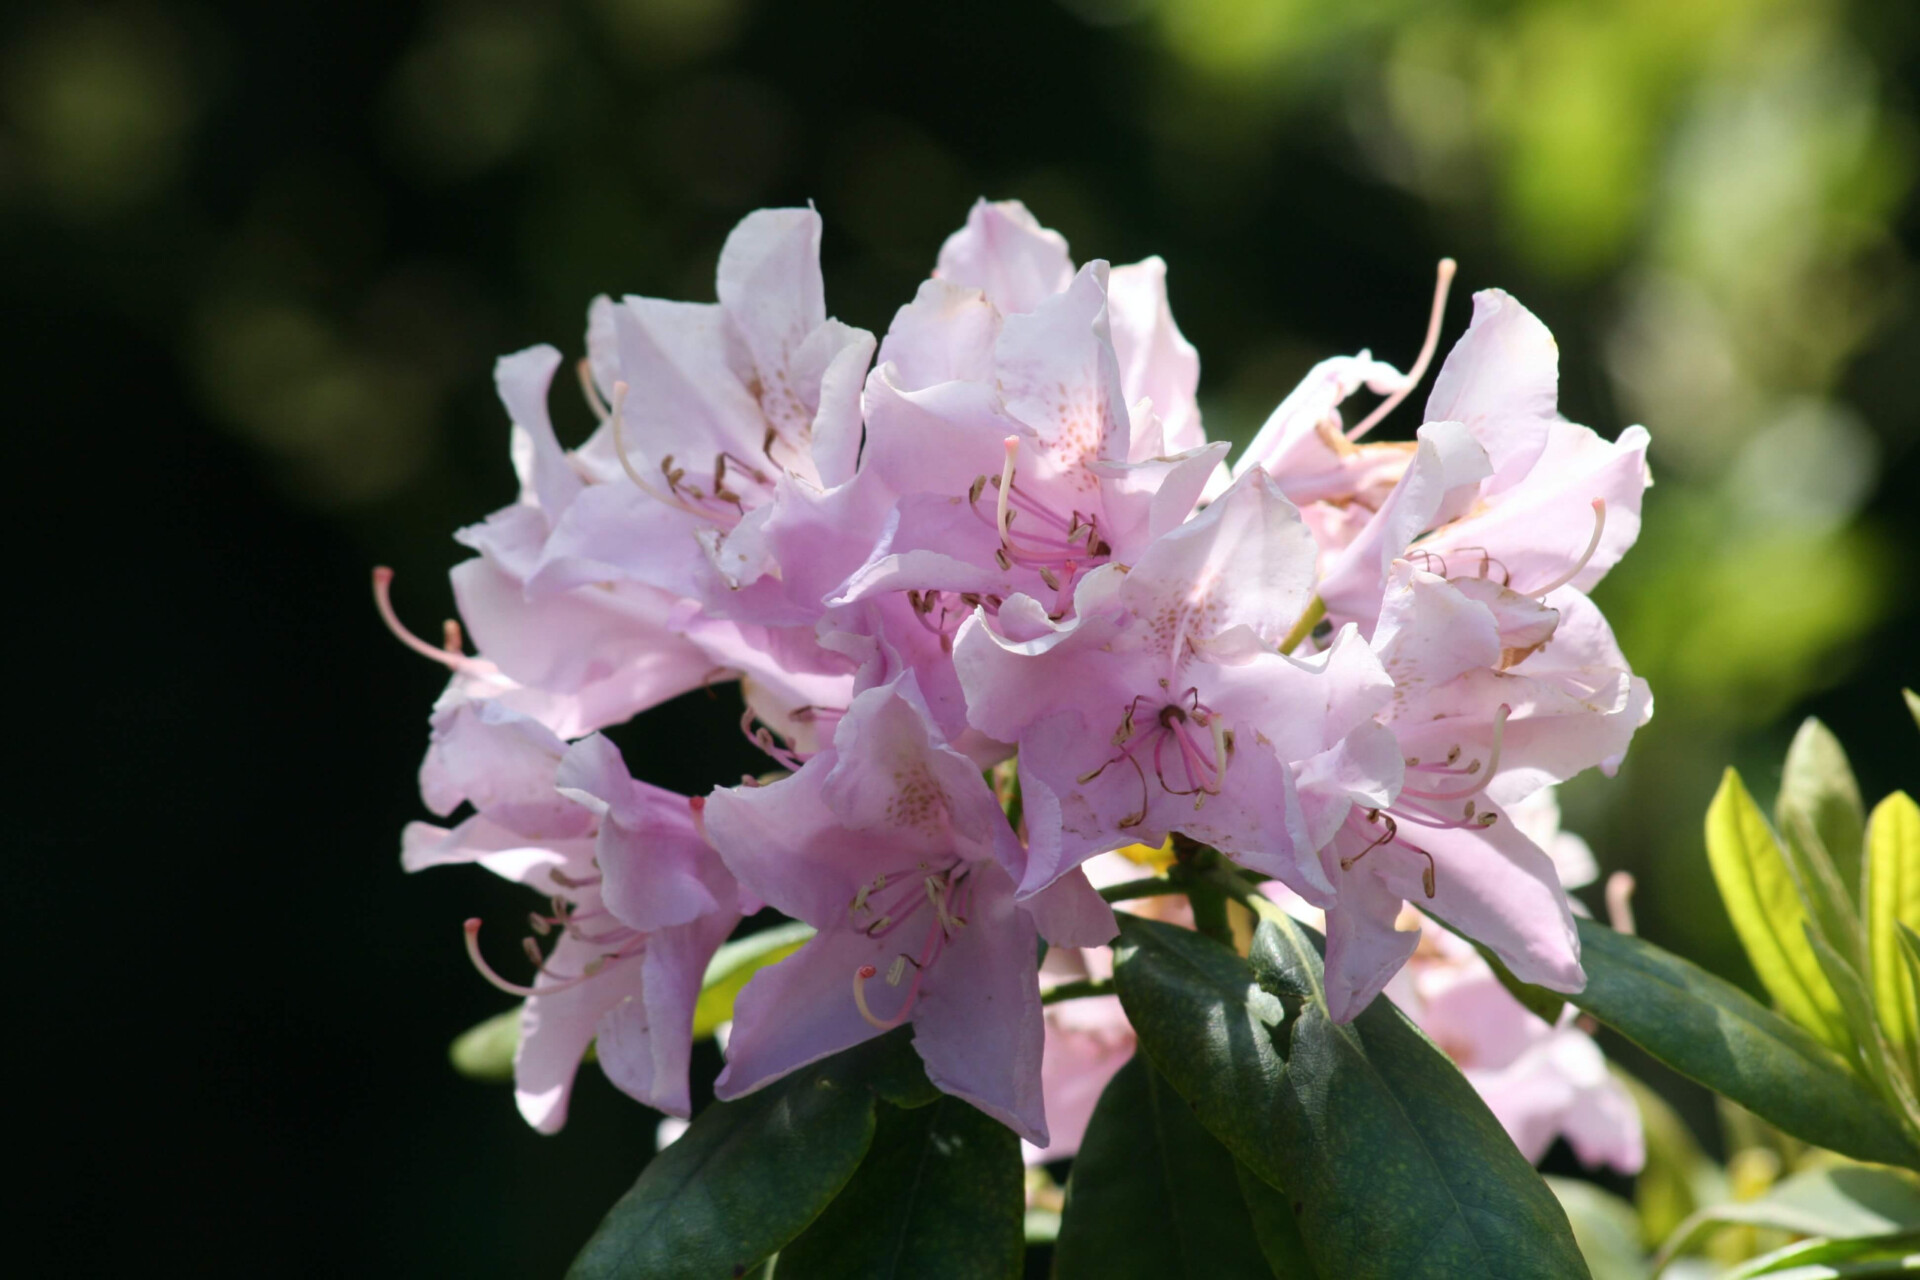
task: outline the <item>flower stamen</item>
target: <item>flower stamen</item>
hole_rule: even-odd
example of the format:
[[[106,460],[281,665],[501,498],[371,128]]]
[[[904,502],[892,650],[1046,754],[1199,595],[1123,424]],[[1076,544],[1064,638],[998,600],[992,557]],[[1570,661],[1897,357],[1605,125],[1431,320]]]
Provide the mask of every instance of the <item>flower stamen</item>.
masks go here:
[[[1348,441],[1358,440],[1398,405],[1421,380],[1435,352],[1451,283],[1457,268],[1455,260],[1443,257],[1437,267],[1436,284],[1427,332],[1418,356],[1397,388],[1347,434]]]

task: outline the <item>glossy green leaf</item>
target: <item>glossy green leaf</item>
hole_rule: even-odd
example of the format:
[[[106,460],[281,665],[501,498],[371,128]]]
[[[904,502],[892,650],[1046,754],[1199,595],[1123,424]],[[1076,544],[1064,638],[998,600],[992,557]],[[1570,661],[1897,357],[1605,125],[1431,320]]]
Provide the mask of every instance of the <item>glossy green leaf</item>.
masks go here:
[[[1899,1122],[1842,1060],[1793,1023],[1767,1009],[1730,984],[1637,937],[1616,932],[1590,919],[1577,920],[1588,984],[1569,1001],[1616,1030],[1677,1071],[1740,1104],[1791,1135],[1856,1158],[1895,1164],[1920,1165],[1920,1152],[1903,1134]]]
[[[1219,1276],[1260,1276],[1267,1268],[1235,1172],[1235,1158],[1203,1126],[1186,1103],[1138,1053],[1110,1081],[1100,1097],[1072,1170],[1054,1259],[1058,1280],[1207,1280]]]
[[[1727,1280],[1751,1280],[1763,1276],[1778,1280],[1828,1280],[1832,1278],[1911,1274],[1920,1270],[1920,1231],[1837,1240],[1815,1239],[1802,1241],[1748,1261],[1729,1273]]]
[[[1632,1205],[1588,1181],[1549,1176],[1545,1180],[1566,1212],[1576,1240],[1594,1280],[1645,1280],[1648,1262],[1640,1240],[1639,1220]]]
[[[1702,1209],[1686,1221],[1663,1246],[1656,1261],[1656,1272],[1700,1236],[1718,1225],[1737,1224],[1774,1228],[1801,1235],[1829,1238],[1881,1235],[1920,1229],[1920,1180],[1901,1170],[1855,1165],[1843,1165],[1793,1174],[1756,1199],[1723,1203]]]
[[[694,1013],[692,1034],[696,1040],[711,1036],[719,1025],[732,1019],[735,999],[754,974],[794,953],[814,932],[812,927],[800,922],[791,922],[723,944],[709,962]]]
[[[912,1051],[904,1028],[796,1072],[744,1098],[708,1106],[677,1141],[653,1158],[633,1188],[612,1207],[569,1270],[571,1280],[604,1280],[643,1276],[653,1280],[700,1280],[742,1274],[793,1239],[828,1205],[852,1176],[866,1154],[875,1129],[876,1074],[883,1065],[891,1071],[901,1049]]]
[[[1852,887],[1859,883],[1859,862],[1867,816],[1855,776],[1840,741],[1818,719],[1808,718],[1796,733],[1785,759],[1780,791],[1776,801],[1776,819],[1782,832],[1790,836],[1803,826],[1811,832],[1836,874],[1826,888],[1851,904]],[[1823,920],[1822,926],[1831,941],[1842,938],[1834,922]]]
[[[871,1147],[852,1179],[812,1225],[780,1251],[776,1280],[858,1276],[878,1280],[916,1280],[923,1277],[1019,1277],[1024,1251],[1023,1169],[1018,1138],[1002,1124],[955,1097],[943,1097],[934,1104],[909,1111],[882,1105]]]
[[[449,1047],[449,1058],[457,1071],[470,1078],[490,1083],[498,1083],[513,1080],[514,1058],[519,1044],[521,1008],[517,1006],[475,1025],[455,1039]]]
[[[1786,856],[1734,769],[1728,769],[1708,811],[1705,828],[1708,857],[1726,909],[1760,980],[1784,1014],[1833,1049],[1847,1054],[1851,1047],[1843,1012],[1804,936],[1803,924],[1809,917]]]
[[[1115,950],[1115,977],[1122,1002],[1153,1065],[1195,1108],[1204,1125],[1258,1176],[1285,1191],[1298,1210],[1301,1237],[1320,1275],[1347,1277],[1489,1276],[1586,1276],[1563,1210],[1462,1075],[1390,1002],[1377,1001],[1348,1026],[1327,1017],[1314,936],[1277,911],[1256,930],[1250,961],[1194,932],[1127,917]]]
[[[1862,872],[1862,897],[1866,926],[1869,978],[1874,1005],[1881,1028],[1910,1070],[1920,1077],[1920,987],[1902,951],[1901,928],[1920,931],[1920,807],[1903,792],[1895,792],[1875,807],[1868,826],[1866,859]]]

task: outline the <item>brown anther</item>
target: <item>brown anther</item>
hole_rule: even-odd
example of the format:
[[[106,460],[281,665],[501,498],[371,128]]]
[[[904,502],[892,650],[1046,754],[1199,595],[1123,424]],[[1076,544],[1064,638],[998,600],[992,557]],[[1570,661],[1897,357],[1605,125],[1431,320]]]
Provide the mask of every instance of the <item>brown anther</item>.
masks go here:
[[[976,477],[970,486],[968,492],[968,500],[970,505],[977,504],[989,478],[983,474]]]

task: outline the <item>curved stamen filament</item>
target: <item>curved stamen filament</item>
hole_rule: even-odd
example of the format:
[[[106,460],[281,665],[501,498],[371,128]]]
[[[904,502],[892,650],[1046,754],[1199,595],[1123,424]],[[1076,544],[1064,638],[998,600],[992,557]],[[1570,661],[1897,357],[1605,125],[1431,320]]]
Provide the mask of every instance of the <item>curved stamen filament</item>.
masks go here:
[[[853,979],[853,997],[858,1010],[863,1019],[880,1030],[889,1030],[902,1025],[910,1015],[918,990],[923,969],[916,967],[911,986],[899,1012],[889,1019],[881,1019],[873,1013],[868,1003],[865,990],[866,982],[878,974],[874,965],[863,965],[856,969]]]
[[[379,616],[392,634],[406,647],[427,658],[464,674],[488,679],[504,686],[512,683],[484,661],[461,654],[458,649],[459,633],[458,624],[449,620],[445,629],[446,643],[444,647],[433,646],[407,629],[398,617],[390,599],[390,590],[394,572],[390,567],[378,566],[372,570],[373,591]]]
[[[612,411],[601,396],[592,374],[591,361],[587,358],[581,358],[576,364],[577,376],[585,399],[591,411],[599,422],[605,423],[611,415]]]
[[[624,439],[624,408],[630,386],[624,381],[614,383],[614,398],[609,413],[614,449],[621,466],[628,478],[647,495],[664,504],[704,520],[723,523],[718,515],[691,504],[672,491],[662,492],[646,479],[631,461]]]
[[[1453,790],[1424,790],[1407,787],[1403,788],[1401,794],[1426,800],[1445,801],[1465,799],[1484,790],[1498,769],[1506,724],[1512,710],[1510,705],[1502,703],[1496,712],[1489,754],[1483,768],[1478,771],[1471,785]],[[1474,775],[1475,771],[1469,769],[1469,774]]]
[[[482,922],[479,918],[469,918],[463,925],[466,949],[473,966],[489,984],[508,994],[523,998],[554,994],[579,985],[597,974],[599,968],[590,966],[589,970],[574,978],[560,980],[551,985],[537,988],[514,983],[500,976],[479,952],[478,937]]]
[[[1421,380],[1435,352],[1444,314],[1445,305],[1457,265],[1452,258],[1442,258],[1438,264],[1435,290],[1428,328],[1419,354],[1397,389],[1347,433],[1348,441],[1358,440],[1398,405]]]
[[[1546,586],[1529,594],[1542,598],[1573,581],[1587,565],[1596,551],[1604,530],[1606,518],[1606,505],[1604,499],[1597,498],[1591,503],[1596,517],[1590,540],[1585,550],[1571,568]]]

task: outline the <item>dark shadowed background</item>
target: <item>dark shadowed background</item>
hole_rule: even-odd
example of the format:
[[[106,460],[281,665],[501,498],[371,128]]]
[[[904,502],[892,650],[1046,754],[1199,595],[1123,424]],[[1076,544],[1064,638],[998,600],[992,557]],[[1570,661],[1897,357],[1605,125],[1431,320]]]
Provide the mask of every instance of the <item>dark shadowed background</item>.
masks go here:
[[[400,612],[426,632],[450,609],[451,530],[512,499],[506,420],[490,394],[493,356],[545,340],[579,354],[587,300],[602,290],[707,300],[720,241],[750,208],[813,200],[824,216],[829,309],[880,332],[977,195],[1022,198],[1084,258],[1167,257],[1175,315],[1200,352],[1209,431],[1242,439],[1315,359],[1364,347],[1404,365],[1417,347],[1436,257],[1461,260],[1449,336],[1465,324],[1470,289],[1508,287],[1560,338],[1563,412],[1608,434],[1644,420],[1657,472],[1640,547],[1598,593],[1659,703],[1619,780],[1569,786],[1567,813],[1607,866],[1636,872],[1646,934],[1751,985],[1700,855],[1699,817],[1726,762],[1767,793],[1798,718],[1821,715],[1851,748],[1869,800],[1920,778],[1898,684],[1920,681],[1920,317],[1913,305],[1919,10],[1902,0],[1621,0],[1079,0],[872,5],[734,0],[469,0],[365,5],[69,2],[12,4],[0,20],[0,255],[16,556],[13,628],[27,635],[11,786],[16,915],[14,1168],[30,1180],[22,1274],[555,1275],[653,1149],[655,1119],[587,1070],[568,1130],[543,1139],[521,1125],[506,1089],[456,1077],[445,1045],[504,1001],[467,967],[459,921],[524,911],[520,892],[472,869],[403,877],[396,854],[439,673],[385,636],[368,600],[368,566],[394,564]],[[731,694],[661,708],[619,735],[636,774],[693,791],[759,766],[723,712]],[[588,411],[563,389],[555,412],[564,441],[585,438]],[[1704,1097],[1663,1079],[1691,1119],[1710,1120]]]

